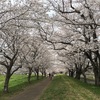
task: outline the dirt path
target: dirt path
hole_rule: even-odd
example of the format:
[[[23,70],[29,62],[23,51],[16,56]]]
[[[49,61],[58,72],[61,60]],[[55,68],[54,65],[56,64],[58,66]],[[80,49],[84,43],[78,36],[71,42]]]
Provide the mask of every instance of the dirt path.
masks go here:
[[[47,87],[50,83],[50,79],[46,78],[48,79],[45,79],[39,83],[35,84],[37,85],[31,86],[27,88],[22,92],[16,95],[15,95],[8,100],[38,100],[41,95],[43,92]]]

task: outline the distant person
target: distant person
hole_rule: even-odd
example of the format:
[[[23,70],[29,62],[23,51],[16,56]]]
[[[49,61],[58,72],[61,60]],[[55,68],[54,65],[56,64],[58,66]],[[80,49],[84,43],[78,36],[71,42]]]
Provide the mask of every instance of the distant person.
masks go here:
[[[53,74],[49,73],[49,79],[52,80],[52,75]]]
[[[50,79],[51,75],[49,72],[49,77]]]
[[[50,80],[52,80],[53,76],[54,76],[52,72],[52,75],[50,72],[49,75]]]

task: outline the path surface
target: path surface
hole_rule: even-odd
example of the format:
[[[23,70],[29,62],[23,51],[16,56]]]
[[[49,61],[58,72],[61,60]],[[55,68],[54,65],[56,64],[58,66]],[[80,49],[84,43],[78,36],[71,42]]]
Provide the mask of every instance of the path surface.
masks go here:
[[[24,88],[26,89],[22,92],[16,95],[15,95],[8,100],[38,100],[41,95],[50,83],[50,79],[46,78],[48,79],[45,79],[42,81],[38,83],[33,86],[31,86],[27,88]]]

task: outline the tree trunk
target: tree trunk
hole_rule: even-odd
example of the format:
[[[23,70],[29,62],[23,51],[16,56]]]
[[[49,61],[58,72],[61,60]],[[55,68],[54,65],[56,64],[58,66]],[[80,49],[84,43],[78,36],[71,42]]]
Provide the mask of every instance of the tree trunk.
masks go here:
[[[44,70],[41,71],[42,75],[42,79],[44,77],[46,77],[46,71]]]
[[[71,77],[74,77],[74,70],[72,69],[70,73]]]
[[[37,81],[39,78],[39,67],[37,68],[35,68],[36,75]]]
[[[100,55],[98,50],[94,52],[94,60],[92,59],[92,55],[90,50],[89,53],[85,52],[86,55],[89,60],[90,58],[91,63],[93,67],[93,69],[95,80],[95,85],[100,86]],[[98,58],[99,60],[99,65],[98,62]]]
[[[70,77],[74,77],[74,73],[73,69],[68,69],[69,75]]]
[[[74,71],[73,70],[69,70],[69,75],[70,77],[74,77]]]
[[[68,74],[70,78],[71,75],[70,70],[68,70]]]
[[[36,74],[37,77],[37,80],[39,80],[39,71],[36,72],[37,76]]]
[[[100,77],[97,69],[95,69],[94,72],[95,80],[95,84],[96,86],[100,86]]]
[[[80,80],[81,72],[80,71],[76,71],[76,75],[75,78],[79,80]]]
[[[42,79],[44,75],[44,74],[42,71]]]
[[[80,77],[82,73],[81,67],[82,69],[82,65],[79,65],[76,63],[75,62],[76,74],[75,78],[79,80],[80,80]]]
[[[98,76],[96,74],[95,77],[95,84],[96,86],[100,86],[100,80]]]
[[[10,71],[11,70],[7,69],[6,78],[5,77],[4,89],[3,91],[6,93],[10,92],[9,91],[9,82],[11,75],[10,76]]]
[[[29,84],[30,82],[32,72],[32,68],[29,68],[28,80]]]
[[[44,71],[44,75],[46,78],[46,71]]]

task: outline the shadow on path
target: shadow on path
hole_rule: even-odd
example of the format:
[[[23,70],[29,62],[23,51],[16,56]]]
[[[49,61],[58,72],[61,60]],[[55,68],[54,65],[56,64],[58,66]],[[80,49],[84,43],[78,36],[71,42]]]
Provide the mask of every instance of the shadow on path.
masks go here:
[[[8,100],[38,100],[41,95],[50,83],[50,79],[48,78],[47,78],[42,81],[38,83],[33,86],[31,86],[27,88],[24,88],[26,89],[22,92],[16,95],[15,95]]]

